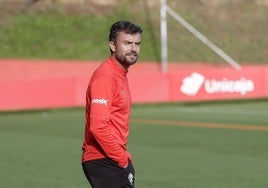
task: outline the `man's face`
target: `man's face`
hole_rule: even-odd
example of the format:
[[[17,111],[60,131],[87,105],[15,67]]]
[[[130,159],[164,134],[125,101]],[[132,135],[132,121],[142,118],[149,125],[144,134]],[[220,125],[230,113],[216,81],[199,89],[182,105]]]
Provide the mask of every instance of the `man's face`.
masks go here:
[[[124,32],[119,32],[119,33],[115,42],[111,41],[110,42],[110,47],[114,54],[115,59],[124,67],[127,68],[131,65],[135,64],[138,58],[140,50],[141,38],[141,37],[140,33],[132,34],[127,34]]]

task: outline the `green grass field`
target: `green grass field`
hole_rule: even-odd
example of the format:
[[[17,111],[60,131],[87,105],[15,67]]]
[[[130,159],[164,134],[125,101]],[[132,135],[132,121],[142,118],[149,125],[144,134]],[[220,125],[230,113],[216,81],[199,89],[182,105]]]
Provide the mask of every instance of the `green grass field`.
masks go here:
[[[141,188],[251,188],[268,188],[268,181],[267,177],[268,171],[268,100],[259,100],[257,101],[245,101],[208,103],[135,105],[133,106],[131,122],[131,131],[128,147],[135,159],[136,177],[136,187]],[[37,111],[0,113],[0,146],[1,150],[0,161],[1,172],[0,177],[0,187],[7,188],[85,188],[89,186],[82,172],[80,163],[81,149],[84,127],[84,109],[65,109]]]

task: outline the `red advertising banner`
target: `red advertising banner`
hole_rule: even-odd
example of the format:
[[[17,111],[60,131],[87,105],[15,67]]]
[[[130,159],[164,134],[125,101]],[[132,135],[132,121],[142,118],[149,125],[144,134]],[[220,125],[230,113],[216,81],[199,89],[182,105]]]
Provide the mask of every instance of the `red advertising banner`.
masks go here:
[[[75,91],[75,80],[71,78],[66,79],[35,80],[31,80],[11,81],[0,82],[0,110],[14,110],[44,108],[63,107],[74,106],[75,98],[75,93],[72,91]]]
[[[267,92],[265,92],[265,82],[267,82],[264,77],[264,70],[262,67],[254,66],[244,66],[240,71],[236,70],[229,67],[224,67],[220,68],[214,67],[209,67],[204,70],[202,69],[193,69],[186,71],[178,71],[178,73],[172,73],[172,80],[170,81],[172,90],[171,97],[171,101],[178,101],[183,100],[187,101],[198,100],[209,100],[230,99],[255,98],[267,96]]]
[[[174,63],[168,65],[168,72],[164,74],[160,72],[160,65],[156,63],[148,63],[142,62],[131,67],[128,74],[133,103],[150,103],[167,102],[216,100],[237,99],[262,98],[268,97],[268,65],[244,65],[241,70],[236,70],[229,66],[216,66],[201,64],[191,64]],[[101,63],[97,62],[45,61],[11,60],[0,60],[0,111],[9,110],[18,110],[81,106],[85,106],[85,97],[87,85],[91,75],[96,68]]]

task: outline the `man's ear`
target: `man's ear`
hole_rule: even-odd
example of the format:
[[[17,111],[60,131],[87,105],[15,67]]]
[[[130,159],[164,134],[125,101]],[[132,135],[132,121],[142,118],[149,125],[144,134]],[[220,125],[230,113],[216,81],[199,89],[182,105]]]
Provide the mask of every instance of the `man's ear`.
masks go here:
[[[114,41],[110,41],[109,44],[110,48],[112,52],[115,52],[116,50],[115,42]]]

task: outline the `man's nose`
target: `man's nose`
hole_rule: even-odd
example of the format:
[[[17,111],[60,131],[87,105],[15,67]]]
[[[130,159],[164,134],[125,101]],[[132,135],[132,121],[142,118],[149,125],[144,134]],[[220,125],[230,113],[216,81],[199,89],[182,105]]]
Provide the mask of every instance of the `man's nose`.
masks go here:
[[[137,51],[137,45],[136,44],[132,44],[131,47],[132,52],[133,51]]]

